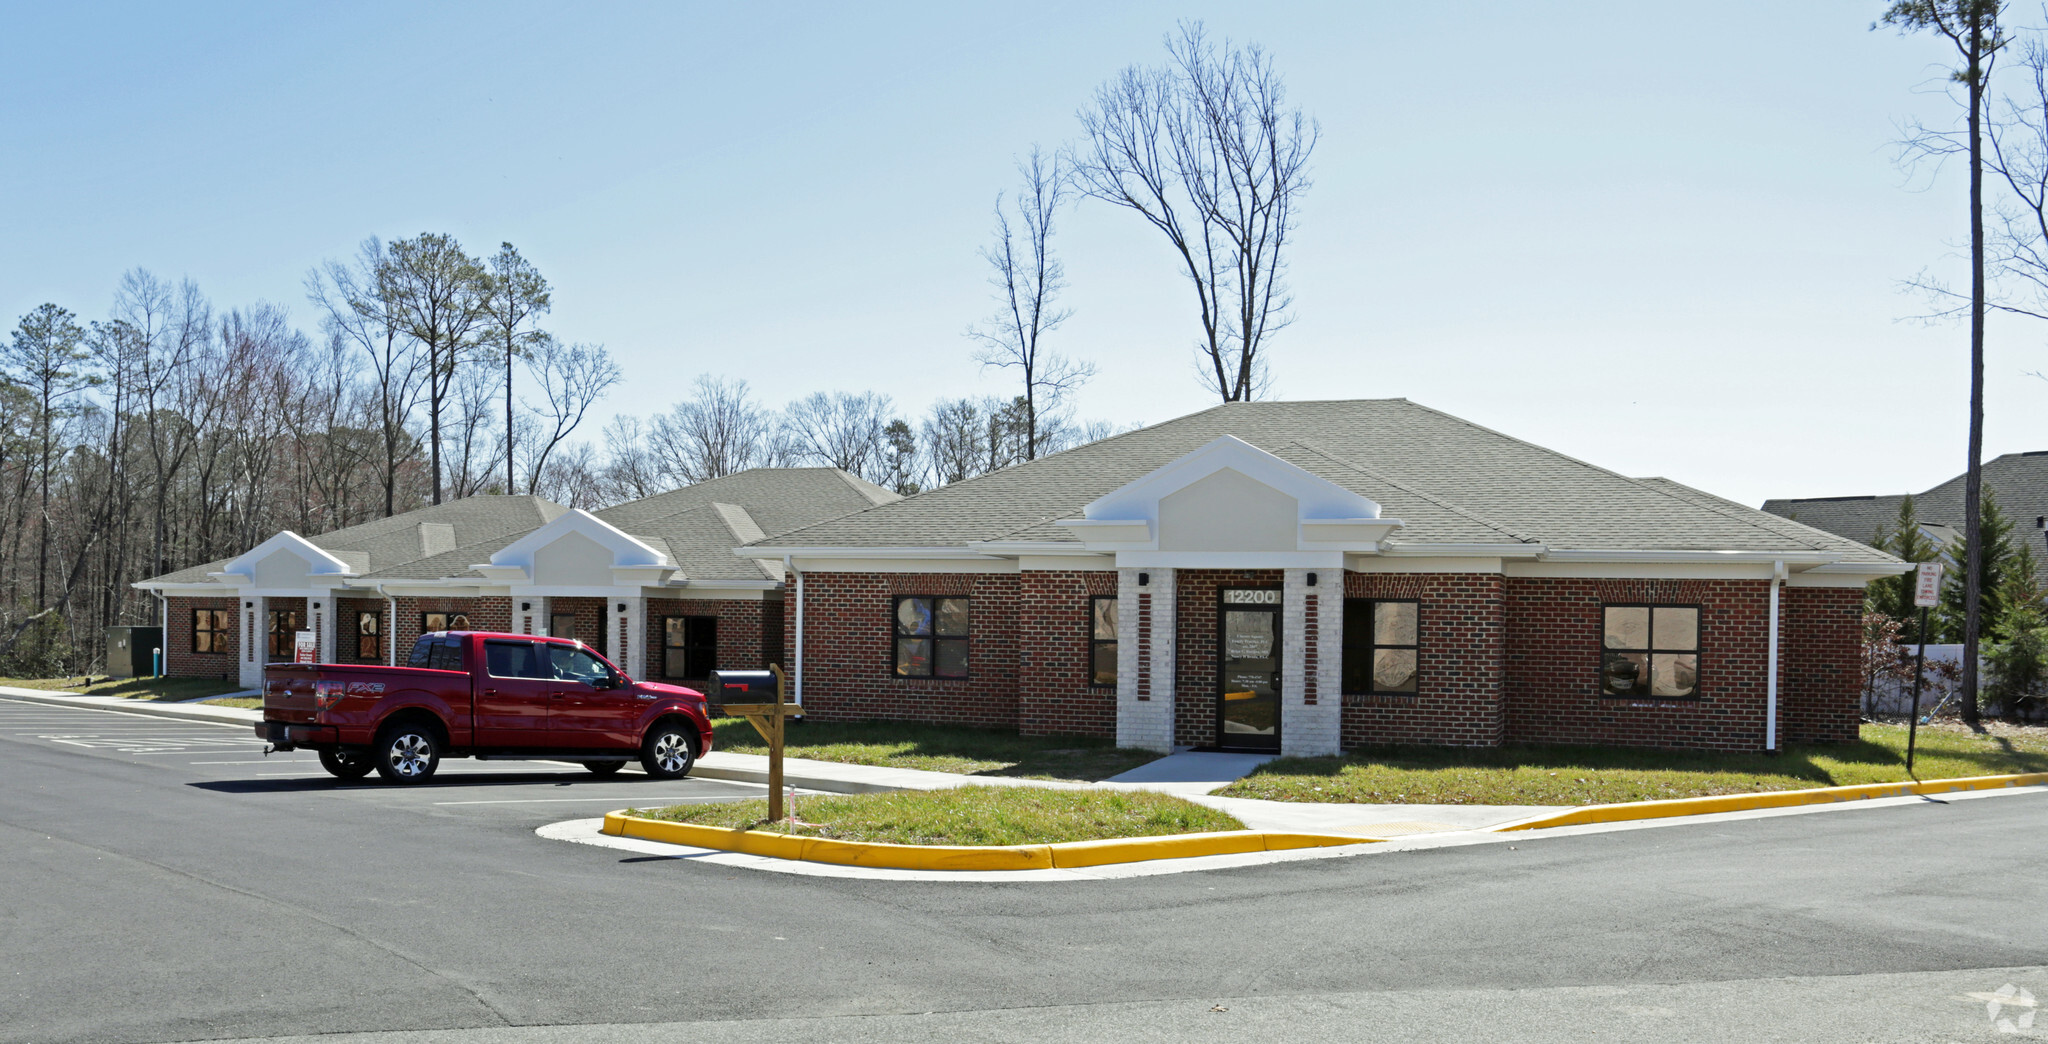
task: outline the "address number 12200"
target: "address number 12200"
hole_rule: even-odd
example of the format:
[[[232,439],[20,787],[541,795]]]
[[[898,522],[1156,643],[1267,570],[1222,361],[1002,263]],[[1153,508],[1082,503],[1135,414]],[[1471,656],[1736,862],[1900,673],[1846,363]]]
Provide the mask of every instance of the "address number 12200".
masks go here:
[[[1281,591],[1269,589],[1228,589],[1223,592],[1223,603],[1234,605],[1278,605],[1281,601]]]

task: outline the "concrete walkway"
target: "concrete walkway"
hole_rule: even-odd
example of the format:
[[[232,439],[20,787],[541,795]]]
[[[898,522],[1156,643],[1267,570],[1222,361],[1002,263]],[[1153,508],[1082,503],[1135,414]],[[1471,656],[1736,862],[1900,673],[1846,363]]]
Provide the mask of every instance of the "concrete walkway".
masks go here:
[[[56,706],[83,707],[157,717],[240,725],[252,725],[262,720],[262,712],[251,709],[197,705],[191,703],[156,701],[0,686],[0,696]]]

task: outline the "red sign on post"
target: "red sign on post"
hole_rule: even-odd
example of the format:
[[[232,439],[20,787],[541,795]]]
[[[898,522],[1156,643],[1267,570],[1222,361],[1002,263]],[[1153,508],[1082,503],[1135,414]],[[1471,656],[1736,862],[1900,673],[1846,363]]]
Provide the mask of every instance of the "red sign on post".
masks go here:
[[[295,652],[294,662],[305,664],[315,663],[317,659],[317,640],[316,633],[312,631],[300,631],[295,634],[294,652]]]
[[[1939,603],[1943,565],[1938,562],[1919,563],[1917,570],[1917,580],[1914,599],[1914,605],[1918,607],[1934,607]]]

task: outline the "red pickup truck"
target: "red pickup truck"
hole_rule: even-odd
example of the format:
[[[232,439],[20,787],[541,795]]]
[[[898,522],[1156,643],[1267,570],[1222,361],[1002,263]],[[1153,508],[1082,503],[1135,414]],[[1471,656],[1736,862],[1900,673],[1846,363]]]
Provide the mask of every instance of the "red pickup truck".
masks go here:
[[[276,750],[312,749],[327,772],[344,779],[360,778],[374,768],[385,780],[409,785],[431,778],[442,757],[579,761],[595,775],[610,776],[636,757],[652,779],[676,779],[687,775],[698,756],[712,748],[712,734],[702,694],[684,687],[635,681],[578,641],[525,635],[441,631],[420,636],[405,667],[276,663],[265,667],[264,718],[255,732]]]

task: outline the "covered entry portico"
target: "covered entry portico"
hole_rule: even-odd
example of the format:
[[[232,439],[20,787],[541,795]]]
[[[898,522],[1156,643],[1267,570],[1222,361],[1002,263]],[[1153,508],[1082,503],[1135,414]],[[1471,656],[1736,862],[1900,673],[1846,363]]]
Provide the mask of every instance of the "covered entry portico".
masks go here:
[[[1382,516],[1379,504],[1232,436],[1224,436],[1086,505],[1081,518],[1059,522],[1089,552],[1113,556],[1118,576],[1119,644],[1116,735],[1119,745],[1164,750],[1180,745],[1304,755],[1334,754],[1340,749],[1343,579],[1346,552],[1372,552],[1402,522]]]

